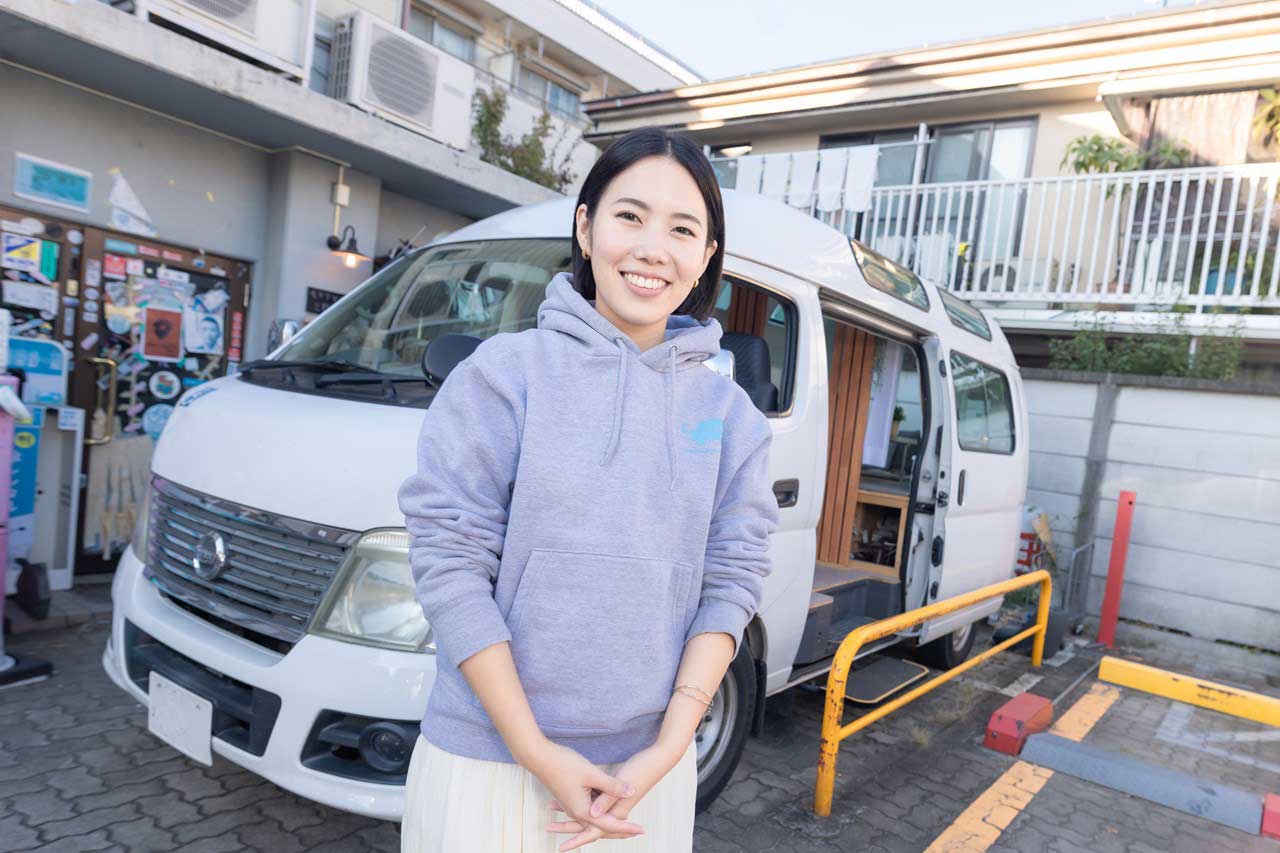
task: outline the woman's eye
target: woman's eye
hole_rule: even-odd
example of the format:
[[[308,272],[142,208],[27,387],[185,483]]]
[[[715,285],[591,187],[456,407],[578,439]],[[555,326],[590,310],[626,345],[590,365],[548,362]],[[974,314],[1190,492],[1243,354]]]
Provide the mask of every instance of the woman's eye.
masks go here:
[[[695,236],[691,230],[683,226],[680,226],[675,229],[689,236]]]
[[[638,217],[632,212],[628,211],[623,211],[618,214],[619,217],[630,217],[638,221]]]

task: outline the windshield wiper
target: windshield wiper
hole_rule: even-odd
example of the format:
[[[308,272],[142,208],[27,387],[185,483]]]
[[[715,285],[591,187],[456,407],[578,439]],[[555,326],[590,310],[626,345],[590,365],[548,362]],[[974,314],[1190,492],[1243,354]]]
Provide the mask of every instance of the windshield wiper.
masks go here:
[[[402,382],[410,382],[427,384],[424,376],[417,376],[398,374],[391,374],[374,371],[362,371],[330,374],[317,377],[314,381],[314,388],[322,388],[334,385],[348,384],[361,385],[382,384],[382,396],[386,399],[394,399],[397,395],[394,384]]]
[[[287,370],[295,368],[310,369],[330,372],[335,371],[349,371],[353,369],[362,370],[362,366],[355,363],[339,359],[291,360],[258,359],[241,365],[239,369],[239,373],[247,373],[253,370],[272,369],[282,369]]]

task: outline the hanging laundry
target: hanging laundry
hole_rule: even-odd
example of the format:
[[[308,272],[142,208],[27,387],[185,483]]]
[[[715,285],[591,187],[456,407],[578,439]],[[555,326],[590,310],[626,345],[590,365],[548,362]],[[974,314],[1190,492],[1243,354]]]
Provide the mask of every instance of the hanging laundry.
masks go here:
[[[769,198],[779,201],[784,201],[791,164],[791,154],[779,154],[765,155],[764,160],[763,175],[761,189],[761,194]]]
[[[787,194],[787,203],[794,207],[806,209],[812,207],[814,195],[814,185],[818,162],[818,151],[801,151],[791,154],[791,176]]]
[[[844,206],[848,211],[861,212],[870,208],[872,191],[875,183],[879,153],[879,147],[875,145],[868,145],[849,148],[849,159],[844,190]]]
[[[737,178],[735,186],[737,190],[755,193],[760,192],[760,181],[762,172],[763,156],[746,154],[736,158],[737,168]]]
[[[817,209],[821,212],[831,212],[841,209],[841,191],[844,185],[845,171],[848,164],[848,148],[840,147],[820,151],[820,163],[817,182]]]

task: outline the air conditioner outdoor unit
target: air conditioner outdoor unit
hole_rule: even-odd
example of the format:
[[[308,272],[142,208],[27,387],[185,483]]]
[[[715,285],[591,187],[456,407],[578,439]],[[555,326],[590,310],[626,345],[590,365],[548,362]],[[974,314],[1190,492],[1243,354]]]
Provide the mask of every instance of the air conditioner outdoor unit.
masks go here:
[[[463,151],[468,150],[471,134],[471,100],[475,85],[475,72],[471,66],[367,12],[358,11],[336,20],[331,62],[330,96]]]
[[[231,51],[299,79],[308,73],[314,36],[316,0],[139,0],[135,8],[140,18],[155,17],[221,45]]]

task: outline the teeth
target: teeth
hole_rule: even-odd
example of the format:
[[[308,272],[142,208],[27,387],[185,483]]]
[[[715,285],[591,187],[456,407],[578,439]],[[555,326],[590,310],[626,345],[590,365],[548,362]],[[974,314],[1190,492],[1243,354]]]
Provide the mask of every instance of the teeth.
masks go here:
[[[666,286],[666,282],[659,279],[646,277],[631,273],[624,273],[623,275],[627,280],[640,287],[656,290]]]

